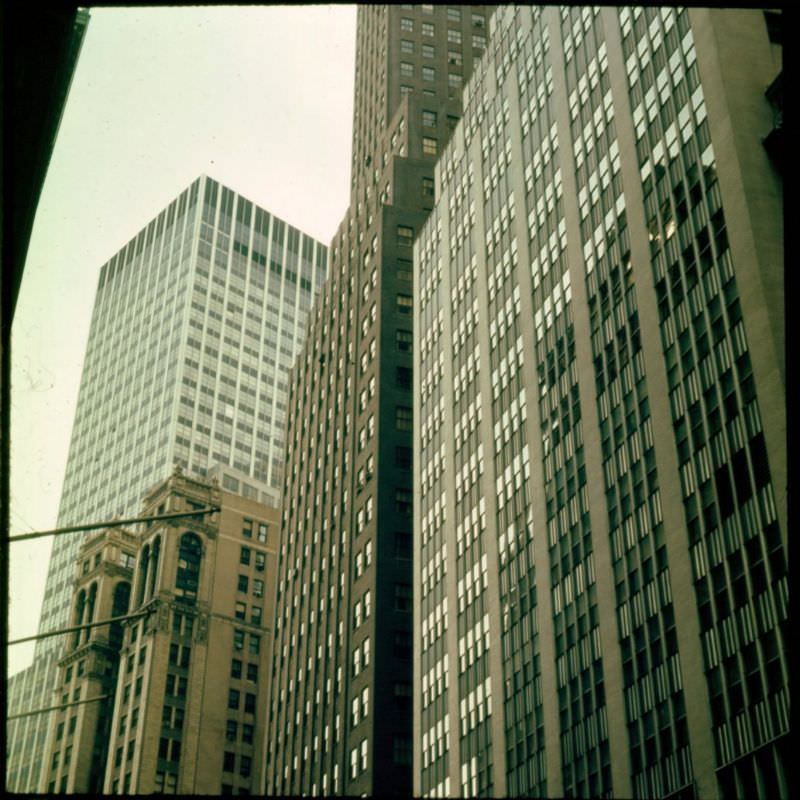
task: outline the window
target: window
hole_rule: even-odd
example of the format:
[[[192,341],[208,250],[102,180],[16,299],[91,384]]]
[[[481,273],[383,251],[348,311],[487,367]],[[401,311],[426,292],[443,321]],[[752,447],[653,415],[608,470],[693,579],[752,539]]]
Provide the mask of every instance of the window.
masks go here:
[[[239,772],[242,777],[250,777],[251,771],[252,757],[243,755],[240,758],[240,768]]]
[[[245,701],[244,708],[245,712],[251,714],[255,713],[256,701],[256,695],[248,692],[245,696]]]
[[[64,723],[60,722],[58,725],[57,730],[56,740],[59,741],[63,738],[64,728]],[[120,724],[120,732],[124,732],[125,717],[123,714]]]
[[[435,186],[434,179],[426,177],[422,177],[422,192],[423,196],[434,198],[435,194]]]
[[[413,228],[406,226],[397,226],[397,244],[403,246],[413,246],[414,234]]]
[[[462,35],[460,30],[452,29],[448,29],[447,34],[447,41],[452,44],[462,44]]]
[[[412,555],[411,546],[411,534],[407,532],[395,532],[395,558],[410,559]]]
[[[447,17],[448,21],[460,22],[461,18],[461,10],[455,7],[447,7]]]
[[[413,336],[411,331],[403,330],[396,330],[396,339],[397,349],[402,352],[409,352],[412,350]]]
[[[401,53],[410,54],[414,54],[414,42],[406,39],[402,39],[400,45]]]
[[[394,653],[396,657],[407,659],[411,658],[412,650],[411,634],[407,631],[396,631],[394,635]]]
[[[423,13],[428,14],[433,14],[433,8],[434,8],[433,4],[421,4],[421,8]]]
[[[256,551],[255,556],[255,567],[257,571],[263,572],[265,569],[265,553]]]
[[[435,50],[433,45],[427,44],[423,44],[421,47],[422,56],[426,58],[435,58]]]
[[[402,31],[407,32],[413,32],[413,20],[409,18],[401,18],[400,26]]]
[[[249,645],[249,650],[250,654],[257,655],[260,653],[260,643],[261,639],[260,635],[256,634],[250,634]]]
[[[435,31],[433,23],[422,22],[421,28],[423,36],[427,36],[434,37]]]
[[[485,49],[486,45],[486,36],[479,34],[472,34],[472,44],[473,48],[480,49]]]
[[[399,430],[412,430],[413,418],[413,412],[410,407],[398,406],[396,409],[396,428]]]
[[[411,740],[406,737],[393,737],[393,763],[399,765],[410,765],[412,762],[412,753]]]
[[[202,555],[202,544],[200,538],[192,533],[186,533],[181,536],[178,557],[178,563],[176,575],[176,593],[184,599],[196,599],[199,585],[200,569],[200,563]]]
[[[354,747],[351,752],[350,775],[351,779],[355,779],[358,774],[358,748]]]
[[[428,127],[436,127],[437,116],[435,111],[426,110],[422,110],[422,125]]]
[[[267,523],[258,523],[258,532],[257,537],[259,542],[264,543],[267,541],[268,527]]]
[[[233,772],[235,768],[235,752],[224,751],[223,766],[223,772]]]
[[[413,373],[411,368],[407,367],[396,367],[396,385],[401,388],[406,389],[410,389],[412,386]]]
[[[249,519],[244,519],[243,522],[242,535],[246,538],[252,538],[253,530],[253,520]]]
[[[246,723],[242,725],[242,742],[246,744],[252,744],[254,740],[254,725]]]
[[[452,73],[448,73],[448,86],[455,88],[461,88],[463,79],[460,74]]]
[[[232,742],[236,741],[238,733],[238,723],[233,720],[228,720],[226,723],[226,740]]]
[[[236,679],[240,679],[242,675],[242,661],[238,659],[233,659],[231,665],[231,677]]]
[[[423,142],[423,154],[428,155],[436,155],[437,151],[437,140],[432,137],[423,137],[422,144]]]
[[[247,664],[247,680],[254,683],[258,681],[258,665],[253,663]]]
[[[400,62],[400,73],[401,77],[408,78],[413,77],[414,73],[414,67],[412,63],[406,62]]]
[[[368,740],[364,739],[361,743],[360,748],[360,768],[362,772],[367,769],[368,761]]]
[[[395,600],[394,604],[395,610],[407,612],[412,610],[412,592],[410,584],[398,583],[395,586]]]
[[[371,540],[366,542],[364,549],[365,567],[369,567],[372,562],[372,544]]]
[[[413,91],[413,87],[404,84],[400,86],[400,91],[401,95],[411,94]]]
[[[264,592],[264,581],[260,579],[255,579],[253,582],[253,595],[258,598],[262,597]]]
[[[246,616],[246,604],[238,600],[235,604],[235,618],[241,620],[245,620]]]
[[[244,644],[244,631],[240,630],[234,630],[234,637],[233,641],[235,650],[239,651],[243,650]]]
[[[448,63],[452,65],[462,65],[462,52],[454,50],[448,50]]]
[[[245,565],[249,565],[251,561],[251,552],[250,548],[246,547],[242,547],[240,553],[240,564]]]
[[[435,70],[433,67],[423,66],[422,69],[422,77],[424,81],[431,82],[435,80]]]
[[[260,625],[262,620],[262,608],[258,606],[251,606],[251,623],[256,625]]]
[[[413,307],[413,299],[411,295],[401,294],[397,294],[397,306],[398,310],[402,313],[409,313]]]
[[[228,708],[234,710],[238,710],[240,703],[240,694],[239,690],[234,689],[230,689],[229,691]]]

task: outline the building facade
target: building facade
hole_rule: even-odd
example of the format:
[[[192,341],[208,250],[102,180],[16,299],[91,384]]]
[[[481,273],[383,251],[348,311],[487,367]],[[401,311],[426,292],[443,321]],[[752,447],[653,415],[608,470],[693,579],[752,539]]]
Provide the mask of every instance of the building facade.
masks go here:
[[[62,657],[58,662],[58,680],[53,696],[54,706],[61,706],[52,714],[48,745],[43,762],[41,792],[50,795],[57,793],[102,794],[122,639],[122,622],[111,625],[80,629],[70,634]],[[125,615],[129,607],[132,579],[138,553],[138,536],[122,529],[111,528],[87,538],[80,551],[74,586],[72,625],[77,626]]]
[[[191,518],[152,522],[140,535],[138,560],[131,597],[131,612],[143,612],[147,616],[123,623],[123,634],[103,790],[107,794],[229,794],[256,793],[261,781],[272,635],[268,622],[273,616],[279,510],[222,490],[216,484],[177,473],[144,498],[145,514],[152,515],[214,507],[220,511]]]
[[[269,794],[353,794],[411,791],[412,728],[411,515],[413,240],[433,205],[433,165],[461,114],[461,88],[485,45],[487,17],[482,6],[363,6],[358,9],[351,205],[332,242],[330,275],[310,316],[307,338],[292,375],[276,612],[265,792]]]
[[[177,465],[201,477],[217,463],[243,484],[242,492],[274,506],[279,501],[284,455],[288,371],[303,341],[308,310],[327,273],[327,248],[213,179],[202,175],[101,268],[58,515],[58,526],[136,515],[144,493]],[[48,722],[46,715],[21,718],[9,724],[7,787],[13,791],[36,791]],[[66,626],[70,612],[72,571],[83,538],[78,534],[55,538],[49,565],[39,633]],[[58,636],[37,641],[33,666],[9,680],[9,714],[35,709],[53,684],[61,643]]]
[[[776,124],[765,92],[781,69],[775,17],[760,10],[679,8],[509,7],[496,12],[487,51],[464,90],[464,115],[436,168],[436,206],[416,240],[414,332],[414,587],[414,794],[418,796],[598,796],[694,798],[788,797],[788,622],[782,179],[764,144]]]

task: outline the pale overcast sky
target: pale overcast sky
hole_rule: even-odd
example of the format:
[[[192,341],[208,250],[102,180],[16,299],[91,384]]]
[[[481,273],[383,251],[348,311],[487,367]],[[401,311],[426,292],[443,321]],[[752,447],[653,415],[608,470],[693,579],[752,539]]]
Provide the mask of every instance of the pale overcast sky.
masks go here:
[[[101,265],[200,174],[208,174],[305,232],[328,243],[346,210],[349,188],[356,15],[355,6],[93,8],[39,205],[12,331],[10,516],[11,534],[54,528],[98,274]],[[36,633],[51,542],[46,539],[11,545],[9,634],[12,639]],[[10,674],[30,664],[33,646],[19,645],[9,649]]]

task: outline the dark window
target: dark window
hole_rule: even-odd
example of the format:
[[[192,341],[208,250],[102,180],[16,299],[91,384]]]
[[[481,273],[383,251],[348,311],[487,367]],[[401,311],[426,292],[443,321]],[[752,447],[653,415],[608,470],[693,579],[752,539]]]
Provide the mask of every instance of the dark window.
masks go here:
[[[413,335],[411,331],[403,330],[396,330],[396,341],[398,350],[402,352],[411,352],[413,340]]]
[[[396,384],[399,388],[408,389],[412,388],[412,369],[408,367],[401,367],[396,367]]]
[[[176,578],[176,593],[186,599],[196,599],[199,586],[200,564],[202,553],[202,545],[199,537],[192,533],[187,533],[181,536],[178,557],[178,564]]]
[[[411,448],[402,446],[395,446],[395,465],[402,469],[411,469],[413,462],[413,452]]]
[[[402,313],[410,313],[413,307],[413,299],[411,295],[402,294],[398,294],[396,299],[398,311]]]
[[[251,663],[247,665],[247,680],[253,682],[257,682],[258,676],[258,665]]]
[[[399,406],[396,409],[396,428],[399,430],[412,430],[413,416],[412,408]]]
[[[395,595],[394,606],[396,610],[403,611],[411,611],[412,607],[412,590],[410,584],[400,583],[395,583]]]
[[[412,646],[411,633],[407,631],[396,631],[394,635],[394,656],[405,659],[410,659],[412,654]]]
[[[412,538],[410,533],[406,532],[395,532],[395,555],[397,558],[410,559],[412,555]]]
[[[247,693],[245,696],[245,704],[244,709],[246,713],[255,713],[256,703],[256,694]]]
[[[407,246],[413,246],[414,232],[413,228],[406,226],[397,226],[397,241],[398,245]]]
[[[240,703],[240,692],[234,689],[230,689],[229,692],[228,709],[238,710]]]
[[[239,575],[238,580],[237,591],[245,593],[248,591],[248,585],[249,581],[247,576]]]
[[[235,768],[235,752],[224,751],[223,766],[223,772],[233,772]]]
[[[396,509],[398,513],[406,516],[410,516],[412,509],[412,494],[410,490],[400,489],[395,489]]]
[[[237,737],[238,723],[233,720],[228,720],[226,724],[226,741],[236,741]]]
[[[249,565],[251,558],[251,552],[250,548],[242,547],[240,554],[240,563],[244,565]]]
[[[245,723],[242,727],[242,742],[246,744],[252,744],[254,740],[254,726],[250,724]]]
[[[422,180],[422,195],[429,197],[435,197],[435,184],[433,178],[423,177]]]
[[[242,661],[238,659],[233,659],[231,666],[231,677],[237,679],[241,678],[242,674]]]

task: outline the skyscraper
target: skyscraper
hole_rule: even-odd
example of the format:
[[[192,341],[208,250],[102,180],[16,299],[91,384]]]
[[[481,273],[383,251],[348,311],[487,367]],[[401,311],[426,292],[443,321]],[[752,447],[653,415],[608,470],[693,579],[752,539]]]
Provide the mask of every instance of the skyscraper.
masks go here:
[[[414,586],[422,589],[414,599],[414,795],[709,798],[788,797],[788,609],[782,221],[782,178],[771,157],[775,119],[765,92],[780,71],[779,14],[736,9],[508,7],[496,12],[487,51],[466,87],[464,116],[436,166],[436,205],[415,243],[414,378]]]
[[[202,175],[101,268],[58,515],[59,526],[136,515],[144,492],[170,473],[175,464],[200,477],[215,465],[223,465],[222,487],[277,506],[282,478],[288,371],[304,337],[307,312],[327,270],[327,248],[216,181]],[[50,561],[39,633],[67,625],[74,565],[83,538],[78,534],[55,537]],[[36,790],[48,715],[38,715],[12,722],[9,728],[8,788],[15,791]],[[53,664],[61,645],[59,636],[38,641],[33,666],[11,679],[9,690],[9,714],[32,710],[53,684]]]
[[[266,792],[279,794],[354,794],[411,790],[411,607],[412,243],[433,204],[433,166],[461,112],[461,88],[485,44],[487,15],[481,6],[362,6],[358,7],[351,205],[331,245],[331,273],[310,318],[307,340],[292,373],[282,532],[279,560]]]

